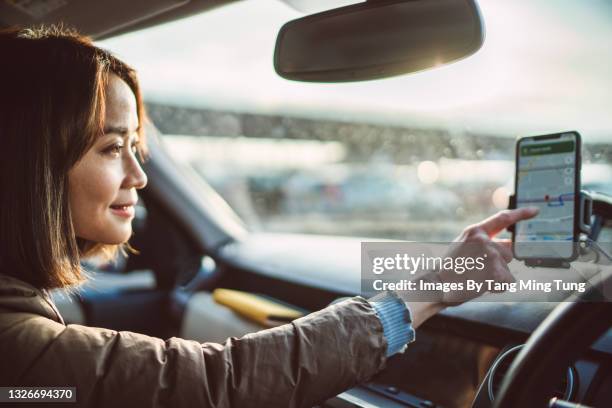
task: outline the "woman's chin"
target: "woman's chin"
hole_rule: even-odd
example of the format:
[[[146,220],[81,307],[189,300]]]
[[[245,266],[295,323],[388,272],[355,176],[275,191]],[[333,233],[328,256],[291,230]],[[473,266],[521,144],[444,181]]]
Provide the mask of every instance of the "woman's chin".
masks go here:
[[[108,230],[94,239],[92,241],[108,245],[117,245],[125,243],[129,240],[132,234],[132,230],[131,225],[121,228],[116,227]]]
[[[104,235],[110,240],[109,244],[120,244],[124,243],[128,241],[132,235],[132,225],[131,220],[122,220],[112,219],[109,223]]]
[[[119,236],[110,243],[108,244],[111,245],[117,245],[127,243],[131,236],[131,231],[130,229],[129,233]]]

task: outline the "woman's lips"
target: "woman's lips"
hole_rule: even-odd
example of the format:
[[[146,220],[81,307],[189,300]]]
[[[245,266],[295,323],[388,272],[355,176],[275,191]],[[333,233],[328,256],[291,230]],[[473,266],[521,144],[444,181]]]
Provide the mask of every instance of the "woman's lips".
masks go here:
[[[134,217],[134,206],[132,205],[111,205],[110,208],[111,212],[115,215],[125,218],[130,218]]]

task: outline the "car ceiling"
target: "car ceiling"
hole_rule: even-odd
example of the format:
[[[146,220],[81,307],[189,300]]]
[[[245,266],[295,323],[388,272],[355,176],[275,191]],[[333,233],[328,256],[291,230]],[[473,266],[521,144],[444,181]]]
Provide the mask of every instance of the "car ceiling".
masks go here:
[[[99,39],[126,33],[190,16],[223,5],[234,2],[239,0],[142,0],[138,1],[108,0],[103,2],[96,0],[5,0],[0,2],[0,28],[15,26],[23,27],[44,24],[61,23],[66,26],[77,29],[81,33]]]

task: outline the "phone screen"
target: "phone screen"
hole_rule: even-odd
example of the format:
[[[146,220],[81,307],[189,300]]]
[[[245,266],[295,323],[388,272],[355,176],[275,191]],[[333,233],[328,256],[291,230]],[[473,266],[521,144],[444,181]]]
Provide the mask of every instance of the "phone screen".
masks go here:
[[[572,132],[555,135],[537,136],[520,139],[517,145],[516,198],[516,208],[534,206],[539,208],[539,214],[532,219],[516,223],[514,235],[514,251],[517,258],[571,259],[574,255],[574,245],[576,230],[577,200],[579,193],[580,162],[579,157],[580,141],[578,133]]]

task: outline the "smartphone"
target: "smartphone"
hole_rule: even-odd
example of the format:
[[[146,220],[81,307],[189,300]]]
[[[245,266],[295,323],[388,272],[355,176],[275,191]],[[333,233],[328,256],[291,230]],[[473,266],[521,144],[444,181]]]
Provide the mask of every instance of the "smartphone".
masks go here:
[[[517,140],[516,153],[515,190],[516,208],[535,206],[539,208],[539,214],[531,219],[518,222],[514,228],[512,237],[514,254],[516,258],[535,264],[552,264],[556,261],[571,261],[577,257],[577,244],[580,231],[579,227],[580,211],[579,205],[581,161],[581,138],[578,132],[573,131],[547,135],[524,137]]]

